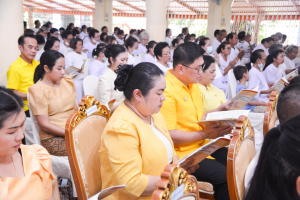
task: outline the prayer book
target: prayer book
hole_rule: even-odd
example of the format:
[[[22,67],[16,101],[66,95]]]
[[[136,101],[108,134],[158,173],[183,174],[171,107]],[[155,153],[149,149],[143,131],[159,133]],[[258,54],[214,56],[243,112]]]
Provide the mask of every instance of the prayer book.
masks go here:
[[[96,195],[98,195],[98,199],[102,199],[112,194],[117,191],[122,189],[126,187],[126,185],[116,185],[118,186],[114,186],[107,188],[103,190],[98,194]]]
[[[245,89],[241,91],[232,99],[233,101],[233,103],[230,109],[231,110],[242,110],[254,97],[258,92],[258,90],[259,86],[253,89],[254,90]]]
[[[288,74],[284,77],[286,80],[291,77],[293,78],[299,75],[298,70],[299,69],[294,69],[293,71]]]
[[[274,91],[275,89],[279,94],[281,92],[288,83],[287,79],[284,77],[283,78],[279,80],[279,81],[275,83],[273,87],[274,87]]]
[[[193,166],[199,163],[207,157],[217,150],[221,148],[229,145],[232,137],[232,134],[229,134],[222,137],[217,138],[202,146],[193,152],[183,157],[175,163],[178,164],[182,167],[185,167],[185,165],[189,164],[189,166]],[[192,162],[192,164],[189,163]]]

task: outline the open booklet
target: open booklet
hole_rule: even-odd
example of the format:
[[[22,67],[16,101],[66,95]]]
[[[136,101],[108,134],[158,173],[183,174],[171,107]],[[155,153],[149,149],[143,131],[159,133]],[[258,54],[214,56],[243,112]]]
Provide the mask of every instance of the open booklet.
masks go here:
[[[68,75],[73,78],[79,74],[79,73],[83,73],[83,71],[86,60],[84,58],[83,62],[84,61],[81,67],[71,66],[69,66],[69,67],[65,69]],[[81,72],[78,71],[82,70],[81,71]]]
[[[217,138],[206,144],[202,146],[193,152],[183,157],[176,162],[176,164],[178,164],[182,167],[183,167],[188,163],[191,165],[189,166],[193,166],[199,163],[207,157],[217,150],[221,148],[229,145],[232,137],[231,133],[222,137]],[[189,163],[191,159],[194,162],[191,164]]]
[[[207,126],[217,122],[220,123],[220,126],[230,125],[230,126],[234,127],[236,123],[236,122],[240,115],[248,116],[250,110],[235,110],[233,111],[225,111],[209,113],[208,114],[206,118],[206,120],[193,122],[191,123],[196,123],[203,129],[205,129]]]
[[[233,103],[230,109],[231,110],[242,110],[254,97],[258,92],[258,90],[259,86],[258,86],[252,90],[246,89],[242,90],[232,99],[233,101]]]
[[[289,83],[285,77],[284,77],[281,79],[273,85],[274,90],[278,92],[279,93],[283,90],[285,86]]]
[[[126,185],[116,185],[118,186],[114,186],[107,188],[103,190],[98,194],[96,195],[98,195],[98,199],[102,199],[112,194],[117,191],[122,189],[126,187]]]

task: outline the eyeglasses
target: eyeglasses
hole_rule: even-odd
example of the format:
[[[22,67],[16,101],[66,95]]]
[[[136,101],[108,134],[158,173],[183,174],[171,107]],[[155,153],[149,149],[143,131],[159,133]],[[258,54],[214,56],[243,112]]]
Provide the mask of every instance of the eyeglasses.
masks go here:
[[[169,52],[165,54],[161,54],[164,56],[172,55],[171,54],[171,52]]]
[[[200,65],[202,66],[198,69],[192,68],[182,64],[181,65],[187,68],[193,69],[194,70],[198,72],[196,73],[198,73],[203,70],[203,65]]]
[[[224,49],[230,50],[232,48],[230,47],[226,48]]]

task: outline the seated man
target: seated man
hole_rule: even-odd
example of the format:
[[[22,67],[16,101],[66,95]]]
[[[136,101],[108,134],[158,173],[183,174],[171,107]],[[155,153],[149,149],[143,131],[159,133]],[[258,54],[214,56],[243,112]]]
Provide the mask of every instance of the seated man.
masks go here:
[[[300,85],[296,83],[292,83],[294,84],[290,84],[282,90],[278,98],[277,107],[277,113],[280,124],[282,124],[286,122],[297,115],[300,114],[300,103],[299,99],[300,95]],[[260,156],[260,151],[258,151],[252,160],[247,168],[247,171],[246,171],[244,183],[246,191],[248,190],[250,185],[249,184],[251,180],[257,165],[259,156]],[[295,82],[298,79],[300,78],[295,78]]]
[[[28,88],[34,84],[33,78],[36,67],[39,65],[39,62],[34,59],[37,53],[38,47],[37,41],[33,35],[24,35],[18,38],[18,47],[21,53],[19,57],[9,68],[7,72],[7,88],[13,90],[13,92],[19,96],[23,99],[24,106],[24,110],[27,117],[30,117],[29,112],[27,98]]]
[[[215,124],[204,130],[202,130],[198,124],[190,122],[201,121],[204,114],[200,90],[198,83],[202,73],[202,66],[204,62],[202,56],[205,52],[200,46],[194,43],[185,43],[177,46],[176,50],[174,51],[173,64],[173,69],[168,71],[166,77],[166,88],[164,92],[165,100],[160,111],[166,120],[168,129],[174,144],[176,152],[179,158],[181,158],[207,143],[207,139],[213,139],[231,132],[231,126],[219,127],[219,124]],[[205,159],[199,163],[199,167],[193,175],[200,181],[203,181],[212,183],[214,187],[216,200],[225,200],[229,198],[227,183],[226,167],[227,161],[227,154],[228,150],[226,148],[222,148],[210,155],[216,159]]]

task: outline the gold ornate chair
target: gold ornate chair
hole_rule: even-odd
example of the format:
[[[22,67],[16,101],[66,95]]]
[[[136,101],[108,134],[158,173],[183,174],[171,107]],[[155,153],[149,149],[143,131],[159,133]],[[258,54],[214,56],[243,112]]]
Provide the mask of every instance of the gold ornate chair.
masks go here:
[[[274,127],[277,119],[278,119],[277,115],[276,106],[278,99],[278,93],[277,91],[273,91],[270,96],[266,111],[265,112],[263,126],[263,132],[264,136],[266,135],[268,131]]]
[[[188,175],[188,174],[184,169],[180,167],[176,164],[170,164],[166,166],[164,170],[161,174],[161,180],[159,180],[156,184],[157,188],[154,192],[152,196],[152,200],[170,200],[172,195],[172,197],[176,195],[176,199],[187,200],[199,200],[198,189],[197,180],[194,176]]]
[[[247,117],[243,116],[240,116],[237,121],[233,134],[233,137],[229,146],[227,161],[227,178],[229,194],[231,200],[243,200],[245,191],[244,184],[244,180],[247,167],[255,155],[254,131]],[[244,138],[246,132],[247,134],[246,138]]]
[[[70,165],[76,189],[79,200],[85,200],[97,197],[102,188],[101,187],[100,160],[99,153],[101,141],[101,135],[108,120],[110,115],[109,110],[105,106],[100,104],[93,96],[85,96],[79,104],[74,113],[67,120],[65,132],[66,142],[66,146]]]

